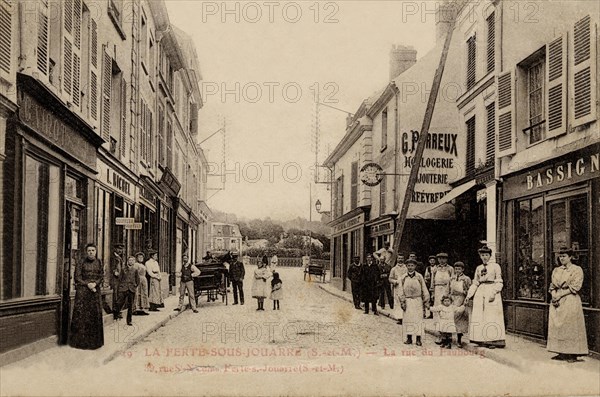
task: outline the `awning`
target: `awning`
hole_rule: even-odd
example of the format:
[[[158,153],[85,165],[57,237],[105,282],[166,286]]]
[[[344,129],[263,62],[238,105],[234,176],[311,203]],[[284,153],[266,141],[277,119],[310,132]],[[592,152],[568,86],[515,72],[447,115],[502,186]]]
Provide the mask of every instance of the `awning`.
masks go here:
[[[438,219],[448,217],[448,216],[453,217],[453,207],[450,205],[452,201],[472,188],[477,184],[476,180],[472,180],[454,188],[447,194],[428,209],[420,214],[411,216],[411,218],[422,219]]]

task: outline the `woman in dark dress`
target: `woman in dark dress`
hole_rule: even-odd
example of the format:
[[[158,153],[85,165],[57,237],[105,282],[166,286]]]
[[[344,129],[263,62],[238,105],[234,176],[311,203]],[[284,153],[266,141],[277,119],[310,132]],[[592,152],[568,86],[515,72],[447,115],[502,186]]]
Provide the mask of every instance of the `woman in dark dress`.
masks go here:
[[[71,329],[69,343],[71,347],[91,350],[100,348],[104,344],[101,298],[101,284],[103,280],[103,266],[100,260],[96,257],[97,253],[97,247],[93,244],[88,244],[85,249],[86,251],[86,258],[77,265],[75,271],[75,281],[76,291],[71,324]]]

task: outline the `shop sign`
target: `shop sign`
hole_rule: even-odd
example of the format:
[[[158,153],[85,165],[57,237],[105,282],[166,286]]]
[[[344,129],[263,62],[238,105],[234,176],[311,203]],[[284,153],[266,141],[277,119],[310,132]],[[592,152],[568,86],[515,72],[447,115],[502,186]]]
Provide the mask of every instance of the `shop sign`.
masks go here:
[[[452,190],[450,183],[461,179],[464,175],[464,160],[465,152],[458,138],[459,134],[451,132],[433,132],[428,134],[424,152],[419,165],[419,171],[413,192],[411,196],[411,202],[408,213],[409,218],[446,219],[444,213],[430,211],[436,207],[436,203]],[[400,178],[401,191],[405,190],[410,172],[415,163],[415,154],[420,135],[418,131],[411,130],[403,132],[400,138],[401,142],[401,157],[399,174],[407,176]]]
[[[152,209],[155,209],[156,205],[157,197],[152,191],[152,190],[147,187],[143,185],[140,185],[139,189],[140,197],[147,201],[149,203],[155,208]]]
[[[124,225],[131,224],[135,223],[135,219],[133,218],[120,217],[116,217],[115,220],[115,225]]]
[[[572,157],[558,161],[550,165],[534,169],[524,174],[507,179],[504,184],[504,199],[507,200],[523,196],[542,192],[585,181],[592,178],[600,177],[600,151],[596,150],[588,153],[580,154],[576,157]]]
[[[349,229],[351,229],[355,228],[363,223],[364,223],[364,214],[362,213],[341,223],[333,227],[334,231],[334,234],[338,234]]]
[[[131,224],[126,224],[124,225],[126,230],[141,230],[142,228],[142,223],[129,223]]]
[[[36,100],[23,91],[19,91],[18,103],[19,107],[19,117],[23,123],[47,139],[52,143],[79,160],[84,164],[93,168],[96,164],[96,149],[86,141],[84,137],[68,124],[64,121],[56,117],[53,112],[43,106]]]
[[[393,231],[393,221],[389,221],[387,222],[371,226],[371,231],[370,235],[373,237],[375,236],[391,234]]]
[[[132,201],[135,201],[135,185],[119,173],[103,162],[99,160],[98,165],[98,172],[99,170],[98,180],[114,188],[118,192]]]

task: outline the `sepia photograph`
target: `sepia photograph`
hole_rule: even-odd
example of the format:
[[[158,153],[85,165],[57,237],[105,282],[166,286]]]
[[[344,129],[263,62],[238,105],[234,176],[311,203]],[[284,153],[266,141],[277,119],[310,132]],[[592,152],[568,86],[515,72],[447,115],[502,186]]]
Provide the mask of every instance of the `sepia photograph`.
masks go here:
[[[0,0],[0,396],[37,396],[600,396],[600,2],[591,0],[220,0]]]

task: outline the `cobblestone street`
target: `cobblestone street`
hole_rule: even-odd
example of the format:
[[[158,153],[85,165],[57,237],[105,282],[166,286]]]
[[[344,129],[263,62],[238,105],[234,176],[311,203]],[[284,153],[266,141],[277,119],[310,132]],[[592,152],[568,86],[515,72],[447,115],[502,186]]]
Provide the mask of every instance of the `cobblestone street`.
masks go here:
[[[531,372],[524,372],[505,366],[487,358],[485,349],[476,354],[462,349],[442,350],[434,344],[433,337],[427,334],[422,347],[404,345],[400,326],[385,316],[365,315],[347,302],[329,294],[318,287],[318,282],[303,282],[301,269],[283,267],[280,271],[286,293],[280,311],[272,310],[272,301],[265,301],[265,311],[256,311],[256,300],[247,296],[245,305],[232,305],[226,306],[219,301],[208,303],[203,295],[198,315],[187,310],[104,366],[96,367],[83,358],[95,352],[82,352],[81,361],[48,363],[53,360],[32,360],[2,370],[2,394],[12,394],[23,384],[18,380],[33,370],[37,375],[29,379],[30,389],[54,395],[73,393],[77,394],[172,395],[184,394],[239,395],[282,394],[289,395],[311,395],[317,393],[332,395],[380,395],[417,394],[426,390],[429,395],[494,395],[506,393],[513,395],[535,395],[549,393],[598,394],[598,377],[588,370],[590,357],[586,367],[531,366]],[[563,386],[531,381],[531,376],[548,376],[555,373],[569,382]],[[62,381],[65,371],[90,379],[75,390],[69,389],[69,381]],[[246,276],[245,294],[250,295],[251,279]],[[126,339],[135,335],[116,333],[108,336]],[[267,376],[269,380],[268,388],[264,382]]]

